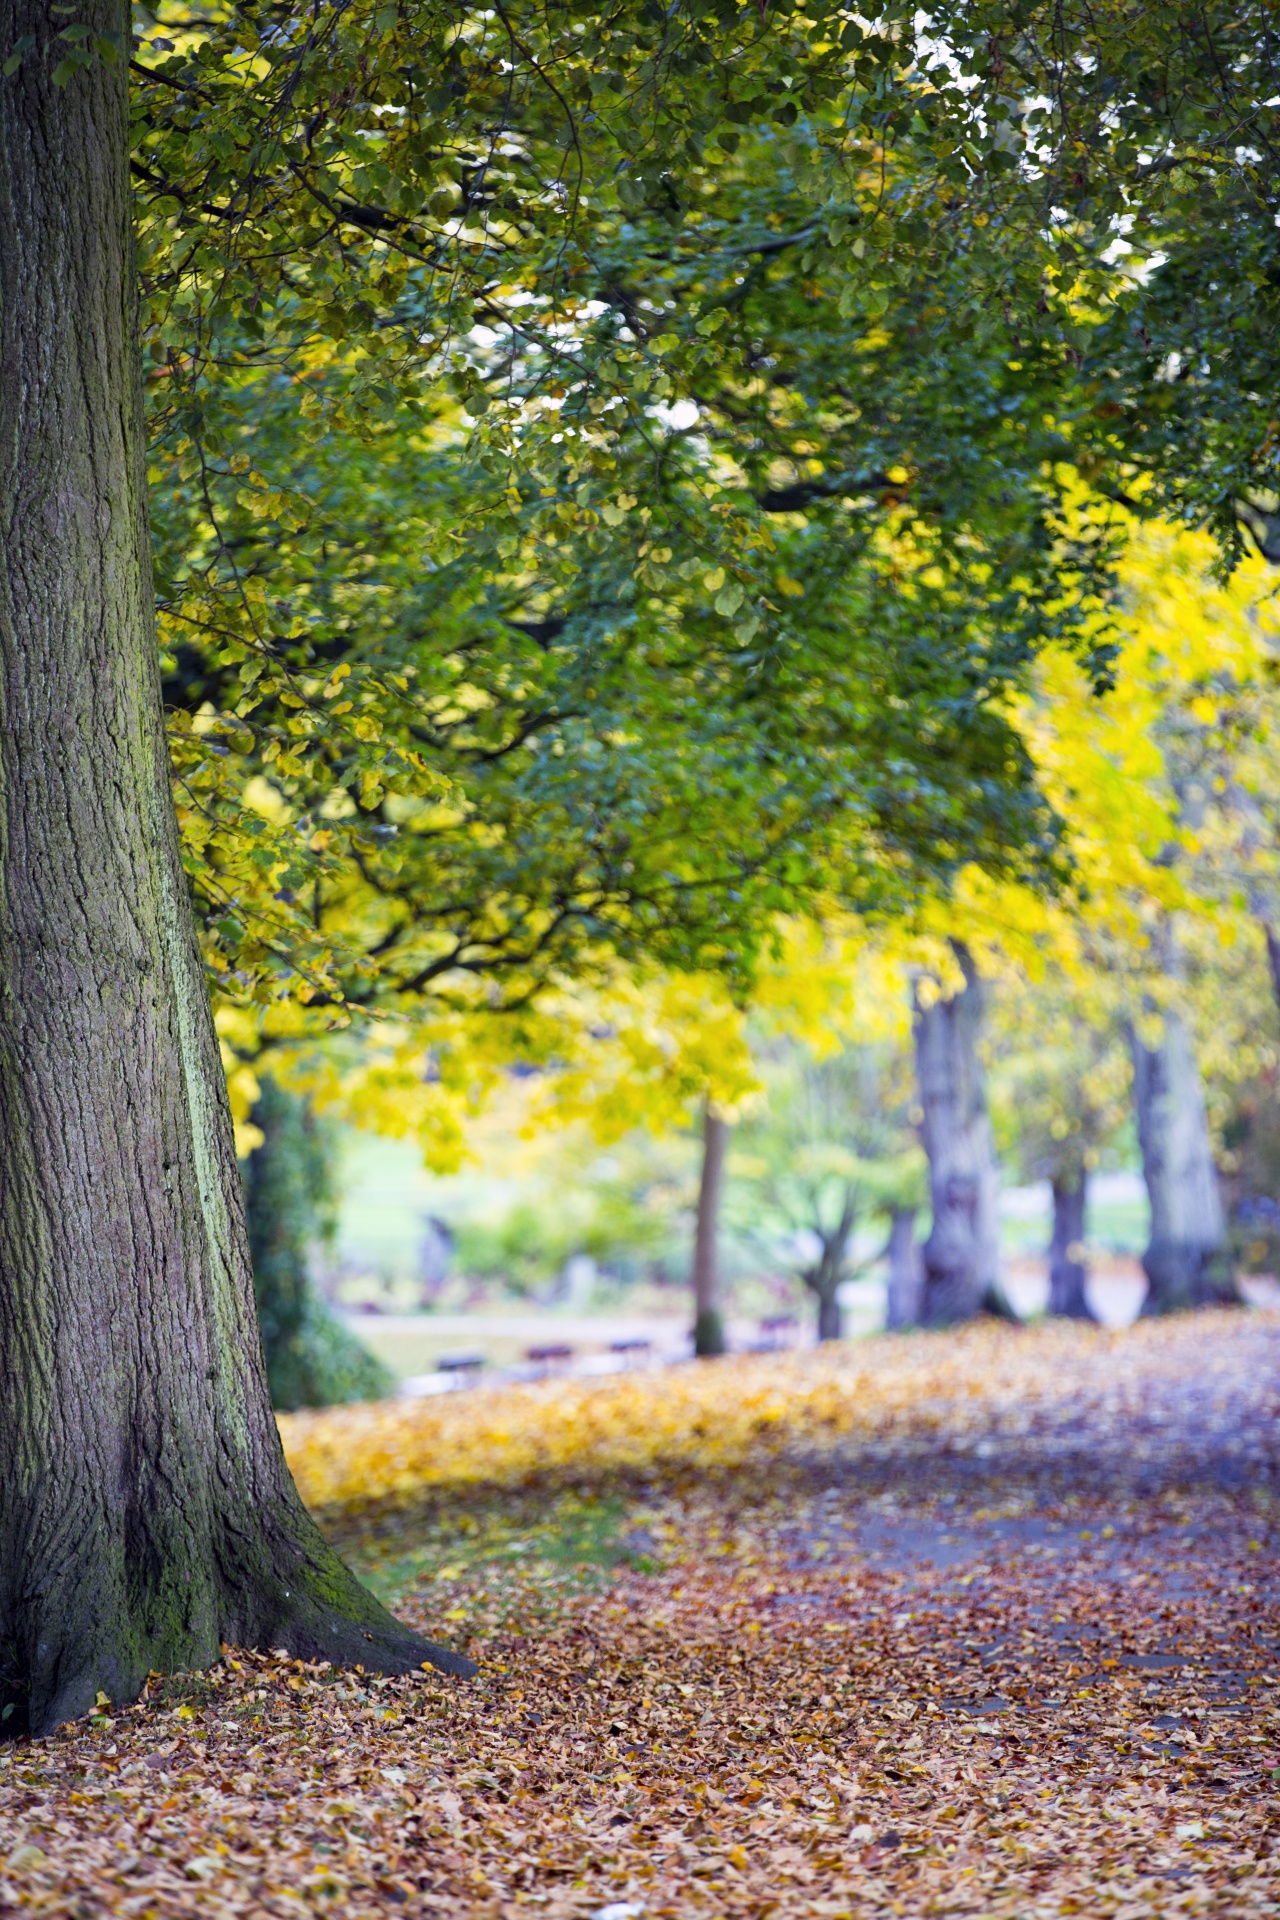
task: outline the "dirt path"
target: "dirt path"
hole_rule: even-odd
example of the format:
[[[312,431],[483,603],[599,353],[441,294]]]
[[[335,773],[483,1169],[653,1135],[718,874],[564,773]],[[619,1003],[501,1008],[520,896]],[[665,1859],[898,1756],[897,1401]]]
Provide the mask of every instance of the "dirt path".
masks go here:
[[[1107,1336],[1049,1331],[971,1336],[938,1388],[856,1439],[784,1432],[712,1479],[671,1466],[640,1481],[582,1464],[578,1484],[473,1492],[345,1529],[346,1544],[408,1616],[451,1629],[485,1661],[482,1681],[369,1684],[268,1659],[165,1688],[167,1698],[11,1754],[0,1772],[0,1909],[69,1913],[604,1915],[1101,1916],[1280,1913],[1280,1459],[1280,1318],[1223,1313]]]

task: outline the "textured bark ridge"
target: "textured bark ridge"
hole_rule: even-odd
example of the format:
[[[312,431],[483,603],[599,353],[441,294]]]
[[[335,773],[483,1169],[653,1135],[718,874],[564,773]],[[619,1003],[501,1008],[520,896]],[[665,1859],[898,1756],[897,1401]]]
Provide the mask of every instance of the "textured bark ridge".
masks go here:
[[[1202,1083],[1186,1026],[1175,1010],[1163,1013],[1161,1037],[1156,1047],[1148,1047],[1136,1029],[1130,1029],[1138,1133],[1151,1212],[1151,1238],[1143,1262],[1150,1285],[1143,1312],[1150,1314],[1235,1298],[1225,1218],[1207,1121]]]
[[[99,1688],[117,1702],[134,1697],[148,1670],[207,1664],[225,1639],[402,1672],[428,1660],[458,1672],[470,1664],[413,1638],[351,1577],[306,1516],[287,1472],[267,1398],[230,1123],[169,792],[152,610],[127,166],[126,69],[99,65],[54,89],[47,0],[9,0],[6,42],[32,32],[38,45],[0,89],[0,1684],[6,1730],[42,1733],[91,1705]],[[76,15],[96,30],[129,25],[117,0],[84,0]]]
[[[966,949],[956,946],[966,983],[959,995],[927,1004],[917,995],[914,1028],[918,1087],[922,1111],[921,1136],[928,1162],[933,1224],[923,1250],[924,1282],[921,1317],[926,1325],[946,1325],[984,1310],[1005,1311],[999,1279],[998,1176],[978,1046],[986,993]]]

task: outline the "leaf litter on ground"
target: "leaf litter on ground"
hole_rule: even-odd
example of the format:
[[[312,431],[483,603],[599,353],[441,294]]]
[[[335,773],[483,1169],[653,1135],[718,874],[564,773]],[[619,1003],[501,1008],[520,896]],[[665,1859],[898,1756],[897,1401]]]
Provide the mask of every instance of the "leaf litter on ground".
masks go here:
[[[334,1539],[400,1615],[477,1658],[478,1680],[384,1679],[232,1648],[209,1672],[153,1679],[137,1706],[100,1709],[45,1741],[0,1748],[0,1910],[78,1916],[433,1914],[587,1916],[1051,1916],[1260,1915],[1280,1912],[1280,1583],[1277,1579],[1280,1316],[1220,1311],[1109,1332],[1071,1326],[977,1327],[627,1376],[291,1417],[281,1422],[294,1472]]]

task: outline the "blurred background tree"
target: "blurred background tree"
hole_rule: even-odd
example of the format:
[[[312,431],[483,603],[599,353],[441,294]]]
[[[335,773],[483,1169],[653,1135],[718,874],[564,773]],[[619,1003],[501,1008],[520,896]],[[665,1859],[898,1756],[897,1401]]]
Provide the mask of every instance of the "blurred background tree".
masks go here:
[[[246,1208],[257,1304],[272,1405],[284,1411],[380,1397],[393,1389],[394,1377],[328,1309],[317,1288],[314,1266],[317,1255],[334,1236],[334,1148],[331,1125],[316,1116],[303,1097],[264,1077],[252,1119],[261,1138],[244,1165]]]
[[[868,1234],[882,1242],[895,1216],[913,1215],[924,1197],[923,1160],[910,1118],[909,1056],[886,1043],[857,1045],[818,1055],[795,1040],[773,1038],[758,1050],[765,1102],[739,1122],[727,1162],[732,1182],[728,1218],[773,1264],[796,1275],[815,1300],[819,1340],[840,1338],[843,1326],[839,1289],[869,1261]]]

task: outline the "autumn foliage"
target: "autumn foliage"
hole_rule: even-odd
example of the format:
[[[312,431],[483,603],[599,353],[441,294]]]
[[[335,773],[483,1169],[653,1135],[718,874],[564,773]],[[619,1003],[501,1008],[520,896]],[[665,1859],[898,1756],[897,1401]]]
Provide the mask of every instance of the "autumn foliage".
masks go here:
[[[142,1700],[0,1754],[0,1911],[48,1914],[387,1915],[685,1916],[1074,1915],[1271,1914],[1277,1896],[1274,1427],[1280,1326],[1270,1315],[1219,1313],[1109,1333],[1072,1326],[874,1341],[839,1356],[744,1359],[603,1382],[460,1395],[445,1402],[291,1416],[283,1422],[295,1471],[348,1550],[405,1618],[447,1627],[482,1664],[475,1683],[423,1675],[395,1681],[231,1649],[209,1674],[154,1678]]]

